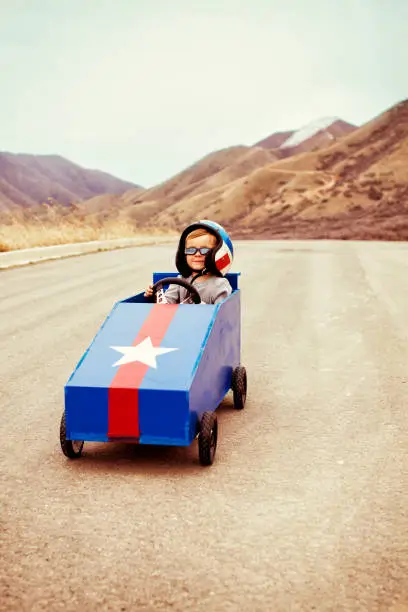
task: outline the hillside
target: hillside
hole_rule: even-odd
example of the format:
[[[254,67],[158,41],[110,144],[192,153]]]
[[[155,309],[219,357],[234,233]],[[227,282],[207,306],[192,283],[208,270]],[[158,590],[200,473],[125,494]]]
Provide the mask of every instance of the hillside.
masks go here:
[[[99,218],[110,214],[118,215],[122,218],[128,218],[138,225],[153,224],[157,226],[164,220],[164,225],[175,226],[170,217],[177,218],[177,212],[181,204],[189,199],[201,196],[207,201],[209,191],[213,190],[222,192],[233,181],[277,159],[273,152],[256,147],[236,146],[211,153],[174,177],[160,185],[140,192],[133,190],[124,193],[121,197],[108,200],[106,197],[96,197],[81,204],[80,209],[83,214],[91,214]]]
[[[315,151],[332,144],[340,138],[356,130],[356,126],[335,117],[326,117],[312,122],[295,131],[279,132],[271,135],[262,141],[258,142],[256,146],[261,146],[265,148],[272,149],[277,157],[281,158],[295,155],[302,152]]]
[[[102,229],[108,224],[145,231],[179,231],[188,223],[199,218],[211,218],[225,225],[234,238],[317,238],[408,240],[408,100],[404,100],[357,129],[339,119],[326,119],[289,133],[283,139],[282,132],[263,139],[272,146],[239,146],[235,146],[211,153],[170,179],[150,189],[133,188],[118,195],[107,194],[95,196],[64,209],[53,207],[20,208],[20,223],[55,224],[62,215],[67,222]],[[3,193],[13,202],[17,195],[8,184],[8,189],[0,182]]]
[[[276,132],[261,140],[257,142],[254,146],[261,147],[268,149],[277,149],[291,136],[296,132],[292,131]]]
[[[12,211],[19,207],[28,207],[35,206],[43,202],[56,201],[61,204],[65,204],[90,198],[96,195],[110,193],[120,195],[125,191],[138,186],[97,170],[86,169],[62,157],[55,155],[39,155],[17,154],[2,152],[0,156],[0,210],[7,211]]]
[[[217,203],[221,194],[227,186],[239,188],[240,182],[236,183],[239,179],[243,179],[255,171],[271,163],[296,154],[296,152],[320,148],[357,128],[343,121],[335,119],[326,120],[310,123],[299,130],[274,133],[253,146],[234,146],[210,153],[170,179],[159,185],[141,192],[132,190],[125,193],[119,198],[94,197],[81,207],[82,212],[101,218],[110,210],[112,215],[129,216],[136,224],[145,224],[154,219],[155,224],[173,225],[186,222],[197,206]],[[218,206],[211,206],[209,213],[219,215]],[[229,210],[223,211],[225,217],[229,217]]]
[[[238,234],[255,236],[284,236],[291,235],[320,238],[327,236],[369,238],[408,239],[408,100],[400,103],[331,146],[314,153],[306,153],[278,161],[268,167],[274,177],[282,172],[287,174],[288,180],[277,190],[272,186],[263,202],[258,204],[249,214],[243,214],[239,220]],[[257,180],[255,190],[259,190],[261,182]],[[270,178],[266,185],[271,186]]]
[[[406,217],[408,193],[408,100],[396,105],[360,128],[356,128],[339,120],[333,121],[312,131],[303,130],[303,139],[294,132],[286,139],[289,151],[330,132],[330,145],[314,145],[315,150],[279,157],[285,141],[276,149],[261,147],[234,147],[213,153],[199,161],[175,177],[158,186],[140,193],[129,191],[102,206],[101,197],[80,205],[84,215],[89,207],[108,217],[113,206],[118,219],[130,221],[140,226],[149,225],[154,227],[179,229],[185,224],[198,217],[212,218],[226,225],[236,237],[248,238],[265,237],[344,237],[375,238],[408,236]]]

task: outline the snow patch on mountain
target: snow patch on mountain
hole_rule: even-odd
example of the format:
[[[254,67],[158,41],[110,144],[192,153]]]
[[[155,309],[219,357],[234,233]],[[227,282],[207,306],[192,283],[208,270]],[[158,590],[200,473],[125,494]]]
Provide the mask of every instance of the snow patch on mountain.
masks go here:
[[[283,148],[295,146],[308,139],[318,132],[325,129],[331,125],[335,122],[339,120],[337,117],[326,117],[317,120],[306,125],[301,128],[293,133],[290,137],[283,142],[279,148]]]

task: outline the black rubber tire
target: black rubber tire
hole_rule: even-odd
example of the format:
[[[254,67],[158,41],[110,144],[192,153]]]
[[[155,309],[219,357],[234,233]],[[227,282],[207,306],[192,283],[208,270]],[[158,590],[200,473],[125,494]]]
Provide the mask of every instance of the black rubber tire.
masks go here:
[[[233,370],[231,387],[233,391],[233,397],[234,405],[235,409],[242,410],[245,405],[247,393],[247,377],[246,370],[244,366],[238,366]]]
[[[207,411],[203,414],[201,419],[200,430],[198,437],[199,458],[201,465],[205,466],[212,465],[215,457],[218,437],[218,423],[216,413]]]
[[[66,427],[65,410],[62,415],[60,426],[60,442],[62,451],[67,458],[74,459],[78,458],[81,456],[84,444],[84,441],[75,441],[66,439]]]

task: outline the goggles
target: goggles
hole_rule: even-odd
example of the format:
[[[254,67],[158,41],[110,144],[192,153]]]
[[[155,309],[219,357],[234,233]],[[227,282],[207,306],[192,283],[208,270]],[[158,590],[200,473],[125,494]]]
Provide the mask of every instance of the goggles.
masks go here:
[[[185,255],[195,255],[198,251],[202,256],[206,255],[212,251],[212,249],[207,247],[198,247],[200,248],[194,247],[189,247],[184,250]]]

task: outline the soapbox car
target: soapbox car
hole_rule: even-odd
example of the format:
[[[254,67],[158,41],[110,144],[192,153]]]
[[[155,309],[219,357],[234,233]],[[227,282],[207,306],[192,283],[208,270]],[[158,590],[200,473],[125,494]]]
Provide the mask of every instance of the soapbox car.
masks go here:
[[[219,304],[200,304],[200,297],[194,286],[177,277],[177,273],[153,273],[153,298],[146,298],[140,293],[116,303],[74,370],[65,386],[65,406],[60,425],[60,442],[63,453],[70,458],[80,458],[85,441],[104,442],[112,441],[165,446],[189,446],[197,436],[199,460],[202,465],[212,465],[216,451],[218,432],[216,409],[231,388],[235,409],[244,409],[247,390],[246,370],[240,363],[241,342],[239,272],[226,275],[232,287],[232,294]],[[171,283],[182,284],[188,291],[194,303],[162,304],[158,298]]]

